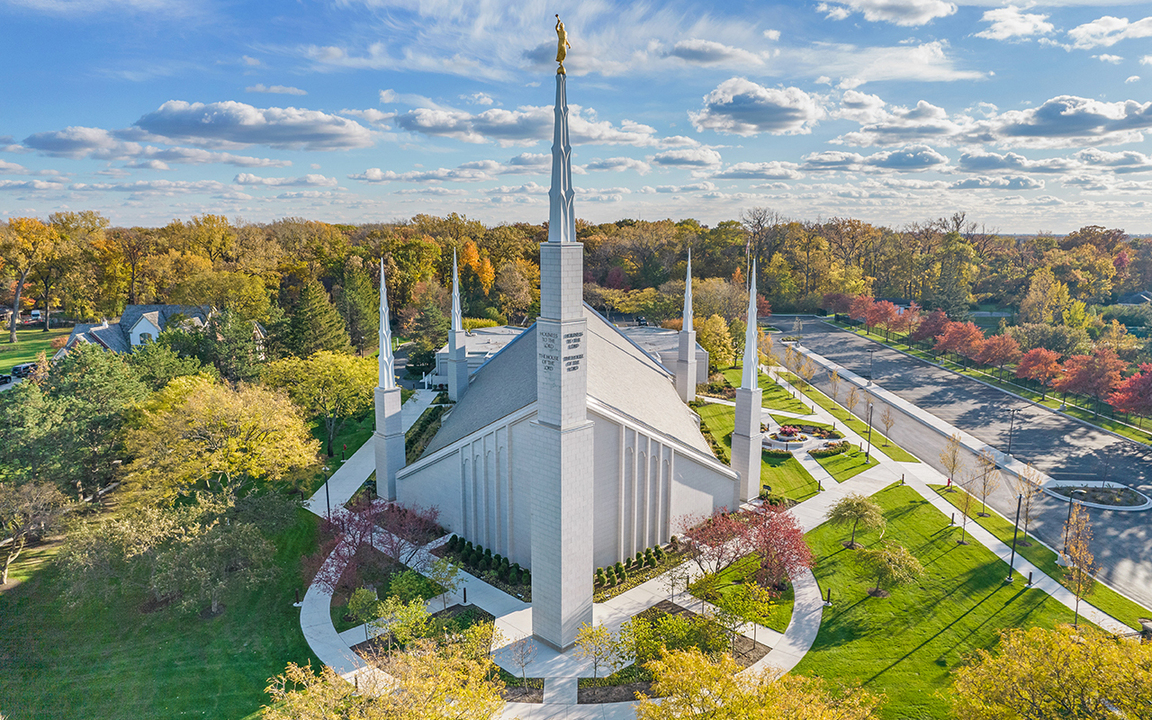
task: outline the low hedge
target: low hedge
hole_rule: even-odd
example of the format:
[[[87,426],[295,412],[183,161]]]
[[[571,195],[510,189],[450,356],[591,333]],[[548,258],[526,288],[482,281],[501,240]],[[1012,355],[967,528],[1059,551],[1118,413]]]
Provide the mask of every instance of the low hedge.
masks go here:
[[[834,443],[822,448],[810,451],[810,455],[815,458],[829,457],[843,453],[849,450],[852,446],[849,442],[845,441]]]

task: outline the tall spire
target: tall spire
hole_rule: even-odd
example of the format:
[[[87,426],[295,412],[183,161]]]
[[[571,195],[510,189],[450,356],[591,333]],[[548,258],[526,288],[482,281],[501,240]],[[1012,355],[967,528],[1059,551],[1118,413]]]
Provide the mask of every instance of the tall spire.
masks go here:
[[[758,332],[756,308],[757,291],[756,286],[756,262],[754,258],[750,278],[749,299],[747,314],[747,324],[743,359],[742,388],[753,389],[758,388]]]
[[[694,330],[693,323],[692,275],[691,260],[691,251],[689,248],[686,275],[686,284],[683,307],[683,315],[682,330],[690,332]]]
[[[568,127],[568,108],[566,100],[566,81],[564,76],[559,76],[557,81],[556,100],[554,114],[554,140],[552,148],[552,169],[551,186],[549,194],[550,202],[549,229],[548,242],[575,242],[576,238],[573,201],[574,195],[571,168],[571,150]]]
[[[462,314],[459,287],[459,282],[456,251],[454,249],[453,254],[453,275],[452,300],[451,331],[455,332],[463,330],[462,321]]]
[[[383,257],[380,261],[380,291],[379,342],[380,346],[379,357],[379,372],[378,387],[385,389],[391,389],[396,387],[395,378],[395,361],[391,343],[390,316],[385,279]]]

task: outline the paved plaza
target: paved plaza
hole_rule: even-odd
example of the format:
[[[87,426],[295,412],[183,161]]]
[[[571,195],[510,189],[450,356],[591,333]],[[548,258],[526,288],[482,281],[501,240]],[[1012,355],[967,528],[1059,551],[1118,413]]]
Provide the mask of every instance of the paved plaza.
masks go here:
[[[876,349],[872,361],[875,384],[1002,451],[1007,450],[1010,409],[1018,409],[1012,443],[1012,455],[1058,480],[1105,479],[1125,483],[1152,495],[1152,450],[948,370],[940,368],[814,318],[804,318],[802,346],[865,377],[869,371],[869,350]],[[1095,538],[1092,548],[1101,569],[1101,579],[1147,606],[1152,606],[1152,513],[1091,510]],[[919,422],[898,413],[891,438],[938,470],[943,470],[938,458],[946,438]],[[1036,519],[1029,531],[1051,546],[1059,549],[1068,504],[1045,495],[1039,498]],[[1004,482],[989,498],[989,504],[1002,514],[1011,518],[1017,502],[1009,483]],[[778,317],[771,322],[789,335],[792,331],[793,317]],[[826,375],[820,374],[812,380],[822,391],[830,391]],[[970,467],[976,458],[969,453],[966,458]]]

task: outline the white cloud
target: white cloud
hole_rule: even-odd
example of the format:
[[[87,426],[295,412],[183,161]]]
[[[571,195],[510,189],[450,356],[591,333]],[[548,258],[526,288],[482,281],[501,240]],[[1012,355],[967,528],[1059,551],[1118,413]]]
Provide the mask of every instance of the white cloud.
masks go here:
[[[1140,81],[1141,77],[1137,75],[1133,75],[1128,77],[1125,81],[1125,83],[1134,83]]]
[[[992,177],[979,176],[956,181],[950,185],[950,189],[991,189],[1024,190],[1043,189],[1045,185],[1044,181],[1022,176]]]
[[[735,47],[713,41],[695,38],[678,42],[667,54],[690,63],[704,65],[733,64],[758,66],[763,64],[763,59],[757,54]]]
[[[646,162],[632,158],[624,157],[612,157],[593,160],[584,165],[585,169],[591,171],[618,171],[633,170],[642,175],[646,174],[651,171],[651,166]]]
[[[264,145],[271,147],[310,150],[331,150],[367,147],[372,144],[371,131],[352,120],[323,112],[298,108],[260,108],[234,101],[210,103],[190,103],[183,101],[167,101],[157,110],[140,118],[134,125],[151,135],[199,144],[227,146]]]
[[[89,157],[110,160],[138,160],[143,167],[147,161],[154,160],[163,163],[196,164],[228,164],[240,167],[281,167],[291,165],[290,161],[241,156],[225,152],[215,152],[197,148],[170,147],[162,148],[119,140],[110,132],[100,128],[70,127],[63,130],[35,133],[24,140],[24,146],[50,156],[77,159]]]
[[[471,143],[495,142],[503,146],[518,145],[532,145],[551,136],[554,120],[552,106],[526,106],[515,110],[495,108],[473,114],[465,111],[442,108],[417,108],[397,115],[394,122],[401,130],[432,136],[448,137]],[[569,105],[569,131],[572,144],[592,144],[650,146],[659,144],[653,127],[626,120],[617,126],[608,121],[598,121],[585,116],[582,107]],[[589,116],[594,117],[594,112],[588,111]]]
[[[769,40],[774,41],[778,41],[781,36],[781,31],[774,29],[768,29],[763,31],[763,36]]]
[[[396,115],[396,113],[379,111],[373,108],[363,110],[353,109],[342,109],[339,114],[357,117],[375,126],[385,129],[390,128],[390,122]]]
[[[840,151],[824,151],[804,155],[802,169],[809,171],[834,171],[855,172],[875,170],[888,170],[910,172],[929,170],[939,170],[948,164],[948,158],[927,145],[908,145],[900,150],[878,152],[867,156],[859,154]]]
[[[975,36],[994,40],[1006,40],[1014,38],[1027,38],[1034,35],[1043,35],[1054,31],[1054,25],[1047,21],[1048,15],[1025,13],[1019,7],[1009,6],[987,11],[982,16],[981,20],[992,24],[985,30],[975,34]]]
[[[0,160],[0,174],[21,174],[19,175],[29,174],[29,171],[23,166],[18,164]]]
[[[244,64],[251,67],[254,67],[262,65],[262,63],[259,59],[255,58],[245,55],[243,55],[241,59]]]
[[[158,195],[171,196],[185,194],[221,193],[230,191],[228,186],[215,180],[192,181],[152,180],[126,183],[96,183],[90,184],[78,183],[71,185],[69,189],[79,192],[111,191],[116,192],[126,192],[144,195]]]
[[[481,92],[476,92],[469,95],[459,95],[460,99],[475,105],[488,106],[492,106],[495,101],[488,94]],[[383,102],[383,93],[381,93],[382,97]]]
[[[644,186],[638,191],[644,194],[660,193],[663,194],[675,194],[693,192],[709,192],[717,190],[717,186],[711,182],[705,181],[696,183],[681,185]]]
[[[1144,65],[1152,65],[1152,55],[1146,55],[1141,57],[1140,63]]]
[[[799,164],[783,161],[771,161],[767,162],[738,162],[710,176],[717,179],[752,179],[769,180],[798,179],[803,176],[798,170]]]
[[[399,182],[411,182],[418,183],[447,181],[468,182],[478,182],[492,179],[492,175],[483,169],[475,168],[440,168],[432,170],[422,170],[399,173],[390,170],[384,171],[378,168],[369,168],[364,173],[356,174],[350,174],[348,178],[368,183]]]
[[[9,180],[0,180],[0,190],[61,190],[65,187],[60,181],[30,180],[25,181]]]
[[[939,17],[944,17],[955,13],[958,9],[953,3],[940,0],[839,0],[838,4],[821,3],[817,7],[817,11],[826,13],[829,18],[839,20],[844,19],[854,12],[862,13],[867,21],[874,22],[886,22],[904,26],[919,26]]]
[[[295,87],[279,85],[267,86],[260,83],[246,88],[246,92],[296,95],[300,96],[307,95],[306,91]]]
[[[767,88],[742,78],[732,78],[722,83],[704,98],[704,108],[698,112],[690,112],[689,117],[697,131],[708,129],[719,132],[747,136],[763,133],[782,134],[807,134],[825,114],[820,99],[795,87],[781,88]]]
[[[297,178],[285,177],[277,178],[261,177],[248,173],[240,173],[235,177],[234,182],[239,185],[277,186],[307,186],[332,187],[338,184],[336,178],[329,178],[319,174],[308,174]]]
[[[1103,62],[1114,64],[1120,64],[1124,58],[1120,56],[1109,54],[1101,54],[1097,55],[1092,55],[1092,59],[1097,59]]]
[[[461,189],[451,188],[447,188],[439,186],[433,186],[431,187],[415,188],[403,189],[395,191],[394,194],[401,195],[416,195],[439,196],[458,196],[467,195],[468,191]]]
[[[803,74],[840,79],[839,83],[842,88],[852,88],[870,82],[901,80],[924,82],[945,82],[982,79],[987,76],[982,72],[960,69],[946,51],[945,43],[937,40],[916,45],[877,46],[863,47],[839,43],[816,42],[797,47],[783,49],[774,67],[787,68],[790,75]]]
[[[1073,39],[1075,48],[1088,49],[1101,46],[1109,47],[1124,39],[1152,37],[1152,16],[1131,23],[1127,18],[1119,18],[1112,16],[1103,16],[1091,22],[1077,26],[1068,32],[1069,37]]]
[[[722,163],[722,156],[717,152],[709,148],[699,147],[698,148],[674,149],[659,153],[652,157],[652,162],[662,166],[700,168],[714,167]]]
[[[859,131],[851,132],[834,139],[832,143],[862,146],[889,145],[928,140],[936,141],[954,136],[964,128],[962,124],[950,118],[944,109],[922,100],[915,107],[887,106],[877,96],[858,93],[845,93],[841,106],[835,115],[860,122],[862,126]]]

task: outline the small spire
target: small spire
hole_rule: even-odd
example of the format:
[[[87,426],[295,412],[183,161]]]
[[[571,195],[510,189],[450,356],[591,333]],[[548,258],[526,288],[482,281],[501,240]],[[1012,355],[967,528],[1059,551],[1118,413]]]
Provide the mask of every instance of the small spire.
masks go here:
[[[691,251],[689,248],[686,275],[686,284],[683,308],[683,317],[682,330],[688,332],[693,331],[693,310],[692,287]]]
[[[453,279],[452,302],[451,332],[463,331],[461,305],[459,289],[459,282],[456,251],[454,249],[453,254]]]
[[[379,373],[378,386],[385,390],[395,388],[395,360],[391,345],[390,313],[389,309],[385,279],[383,257],[380,261],[380,294],[379,341],[380,345],[379,358]]]
[[[747,389],[756,389],[758,385],[758,332],[756,308],[756,263],[754,258],[751,273],[749,291],[749,303],[747,313],[747,322],[743,362],[742,383],[741,387]]]

